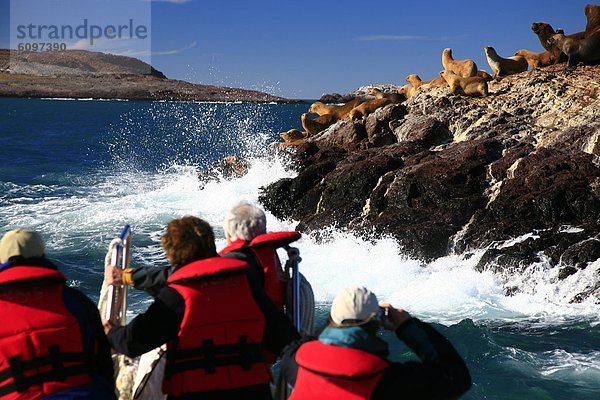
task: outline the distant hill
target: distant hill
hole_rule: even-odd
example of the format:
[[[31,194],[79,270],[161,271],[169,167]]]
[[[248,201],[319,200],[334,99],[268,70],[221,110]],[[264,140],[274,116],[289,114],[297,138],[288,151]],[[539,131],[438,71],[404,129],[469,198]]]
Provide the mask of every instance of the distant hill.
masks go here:
[[[0,69],[8,69],[13,73],[40,76],[59,76],[63,75],[96,76],[116,74],[125,75],[150,75],[160,78],[167,79],[162,72],[156,70],[150,65],[140,60],[135,58],[104,53],[79,50],[35,52],[0,50]]]
[[[165,75],[148,64],[135,58],[104,53],[79,50],[40,52],[19,51],[0,49],[0,97],[41,97],[64,98],[92,98],[150,100],[227,101],[284,102],[290,100],[258,91],[197,84],[176,80],[167,79]]]

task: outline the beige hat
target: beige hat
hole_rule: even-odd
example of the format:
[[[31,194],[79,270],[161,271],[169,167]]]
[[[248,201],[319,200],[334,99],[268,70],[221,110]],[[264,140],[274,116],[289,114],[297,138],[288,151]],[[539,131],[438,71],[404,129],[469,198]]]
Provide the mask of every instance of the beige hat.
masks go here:
[[[0,241],[0,263],[5,263],[12,257],[17,256],[21,256],[25,258],[38,257],[42,257],[45,253],[44,243],[40,235],[36,232],[23,228],[19,228],[8,232],[4,235]]]
[[[337,294],[332,304],[330,313],[332,321],[338,325],[344,325],[344,320],[355,320],[361,322],[354,322],[353,325],[365,323],[371,320],[379,314],[379,304],[376,296],[369,290],[363,287],[346,288]]]

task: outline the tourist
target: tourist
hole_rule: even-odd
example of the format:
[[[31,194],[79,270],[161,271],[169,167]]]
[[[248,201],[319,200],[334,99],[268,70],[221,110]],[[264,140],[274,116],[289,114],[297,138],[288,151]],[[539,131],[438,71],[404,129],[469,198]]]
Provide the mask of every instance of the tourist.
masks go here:
[[[0,373],[3,382],[0,386],[0,398],[86,399],[115,399],[113,369],[110,348],[102,328],[100,317],[95,304],[79,291],[67,286],[65,277],[52,262],[45,257],[45,246],[39,233],[26,229],[15,229],[5,234],[0,241],[0,317],[3,322],[0,331]]]
[[[163,389],[169,400],[198,398],[241,399],[270,399],[270,367],[265,361],[262,348],[278,355],[284,347],[299,336],[285,315],[279,312],[260,287],[249,279],[250,266],[241,260],[217,256],[213,231],[208,223],[196,217],[187,216],[170,222],[161,240],[161,244],[173,271],[149,308],[125,326],[114,326],[106,320],[105,327],[109,341],[115,350],[133,358],[166,343],[167,357]]]
[[[335,298],[331,307],[328,325],[317,339],[291,346],[284,353],[281,372],[283,378],[293,388],[290,400],[317,399],[321,400],[350,398],[357,399],[437,399],[454,398],[464,393],[471,385],[471,379],[465,363],[450,343],[430,325],[410,316],[407,312],[387,304],[379,306],[376,296],[369,290],[363,287],[343,289]],[[421,361],[393,362],[388,361],[388,344],[377,336],[377,332],[381,327],[393,331],[418,357]]]

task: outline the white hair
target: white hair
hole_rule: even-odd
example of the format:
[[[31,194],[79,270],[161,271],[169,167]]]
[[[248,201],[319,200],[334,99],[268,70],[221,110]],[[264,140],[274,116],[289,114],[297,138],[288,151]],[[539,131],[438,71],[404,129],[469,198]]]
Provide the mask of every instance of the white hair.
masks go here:
[[[253,239],[258,235],[266,233],[266,215],[261,209],[247,202],[241,202],[230,210],[225,218],[223,225],[225,233],[229,235],[231,241],[235,241],[240,239],[249,241]]]

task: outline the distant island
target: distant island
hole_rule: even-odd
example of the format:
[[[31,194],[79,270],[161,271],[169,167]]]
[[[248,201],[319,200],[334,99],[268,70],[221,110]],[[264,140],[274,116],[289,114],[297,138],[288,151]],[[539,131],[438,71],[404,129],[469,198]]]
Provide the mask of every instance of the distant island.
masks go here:
[[[0,49],[0,97],[69,98],[190,101],[234,101],[287,103],[297,101],[275,96],[259,91],[190,83],[184,81],[169,79],[161,72],[140,60],[135,58],[91,51],[77,50],[34,52]]]

